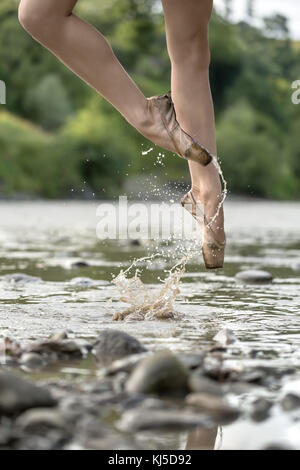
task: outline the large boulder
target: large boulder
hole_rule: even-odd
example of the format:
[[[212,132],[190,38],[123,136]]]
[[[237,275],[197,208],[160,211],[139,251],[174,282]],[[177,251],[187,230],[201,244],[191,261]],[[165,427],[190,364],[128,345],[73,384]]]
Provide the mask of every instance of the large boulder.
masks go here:
[[[18,376],[9,372],[0,372],[0,415],[16,415],[28,409],[39,407],[53,407],[56,403],[49,391],[34,384],[26,380],[20,376]]]
[[[95,343],[93,348],[93,352],[99,365],[106,367],[116,360],[121,359],[127,356],[144,352],[146,352],[146,350],[138,340],[132,336],[122,331],[110,329],[106,329],[101,331],[96,342]]]
[[[177,395],[181,395],[185,394],[187,390],[188,374],[186,368],[177,357],[168,351],[164,351],[153,354],[140,361],[130,376],[126,384],[126,390],[131,393],[138,393],[162,395],[170,396]]]

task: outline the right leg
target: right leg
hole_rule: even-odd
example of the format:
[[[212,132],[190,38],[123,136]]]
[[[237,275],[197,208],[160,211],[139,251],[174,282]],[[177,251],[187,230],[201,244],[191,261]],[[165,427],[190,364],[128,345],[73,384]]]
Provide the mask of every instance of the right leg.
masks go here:
[[[126,119],[132,125],[147,138],[151,138],[158,145],[174,151],[172,143],[167,139],[155,134],[157,125],[152,115],[149,115],[147,99],[129,76],[114,54],[111,47],[102,34],[93,27],[72,13],[77,0],[21,0],[19,8],[19,19],[24,28],[39,42],[58,57],[62,62],[112,104]]]

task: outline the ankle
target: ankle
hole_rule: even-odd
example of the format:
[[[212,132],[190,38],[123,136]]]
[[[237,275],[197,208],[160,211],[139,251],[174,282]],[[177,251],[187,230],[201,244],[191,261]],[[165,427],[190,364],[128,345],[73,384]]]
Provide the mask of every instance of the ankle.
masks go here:
[[[153,126],[154,122],[153,115],[150,110],[149,106],[149,102],[146,98],[145,101],[142,107],[138,110],[134,119],[134,123],[130,123],[143,135],[151,133],[151,129]]]

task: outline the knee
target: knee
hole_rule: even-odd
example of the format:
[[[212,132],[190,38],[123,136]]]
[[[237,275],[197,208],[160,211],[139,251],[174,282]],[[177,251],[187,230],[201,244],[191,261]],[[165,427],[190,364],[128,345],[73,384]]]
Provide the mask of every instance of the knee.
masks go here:
[[[196,32],[188,32],[180,33],[176,40],[175,47],[172,51],[171,58],[172,62],[176,64],[184,65],[202,70],[208,70],[210,65],[211,56],[210,52],[208,36],[208,32],[205,28],[204,30],[194,31]]]
[[[19,22],[28,33],[37,39],[47,38],[51,32],[54,18],[50,8],[51,6],[51,0],[31,0],[21,0],[18,11]]]

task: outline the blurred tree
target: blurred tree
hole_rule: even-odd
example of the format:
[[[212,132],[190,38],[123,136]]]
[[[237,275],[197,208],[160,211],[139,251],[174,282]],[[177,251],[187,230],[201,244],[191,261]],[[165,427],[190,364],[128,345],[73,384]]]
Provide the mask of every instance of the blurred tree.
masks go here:
[[[267,34],[278,39],[284,39],[288,38],[290,33],[289,28],[288,19],[284,16],[280,14],[275,14],[275,15],[268,17],[264,18],[264,23]]]
[[[33,88],[25,92],[25,105],[33,120],[46,129],[50,130],[54,130],[63,125],[72,112],[72,106],[65,89],[59,76],[55,75],[47,75]]]

